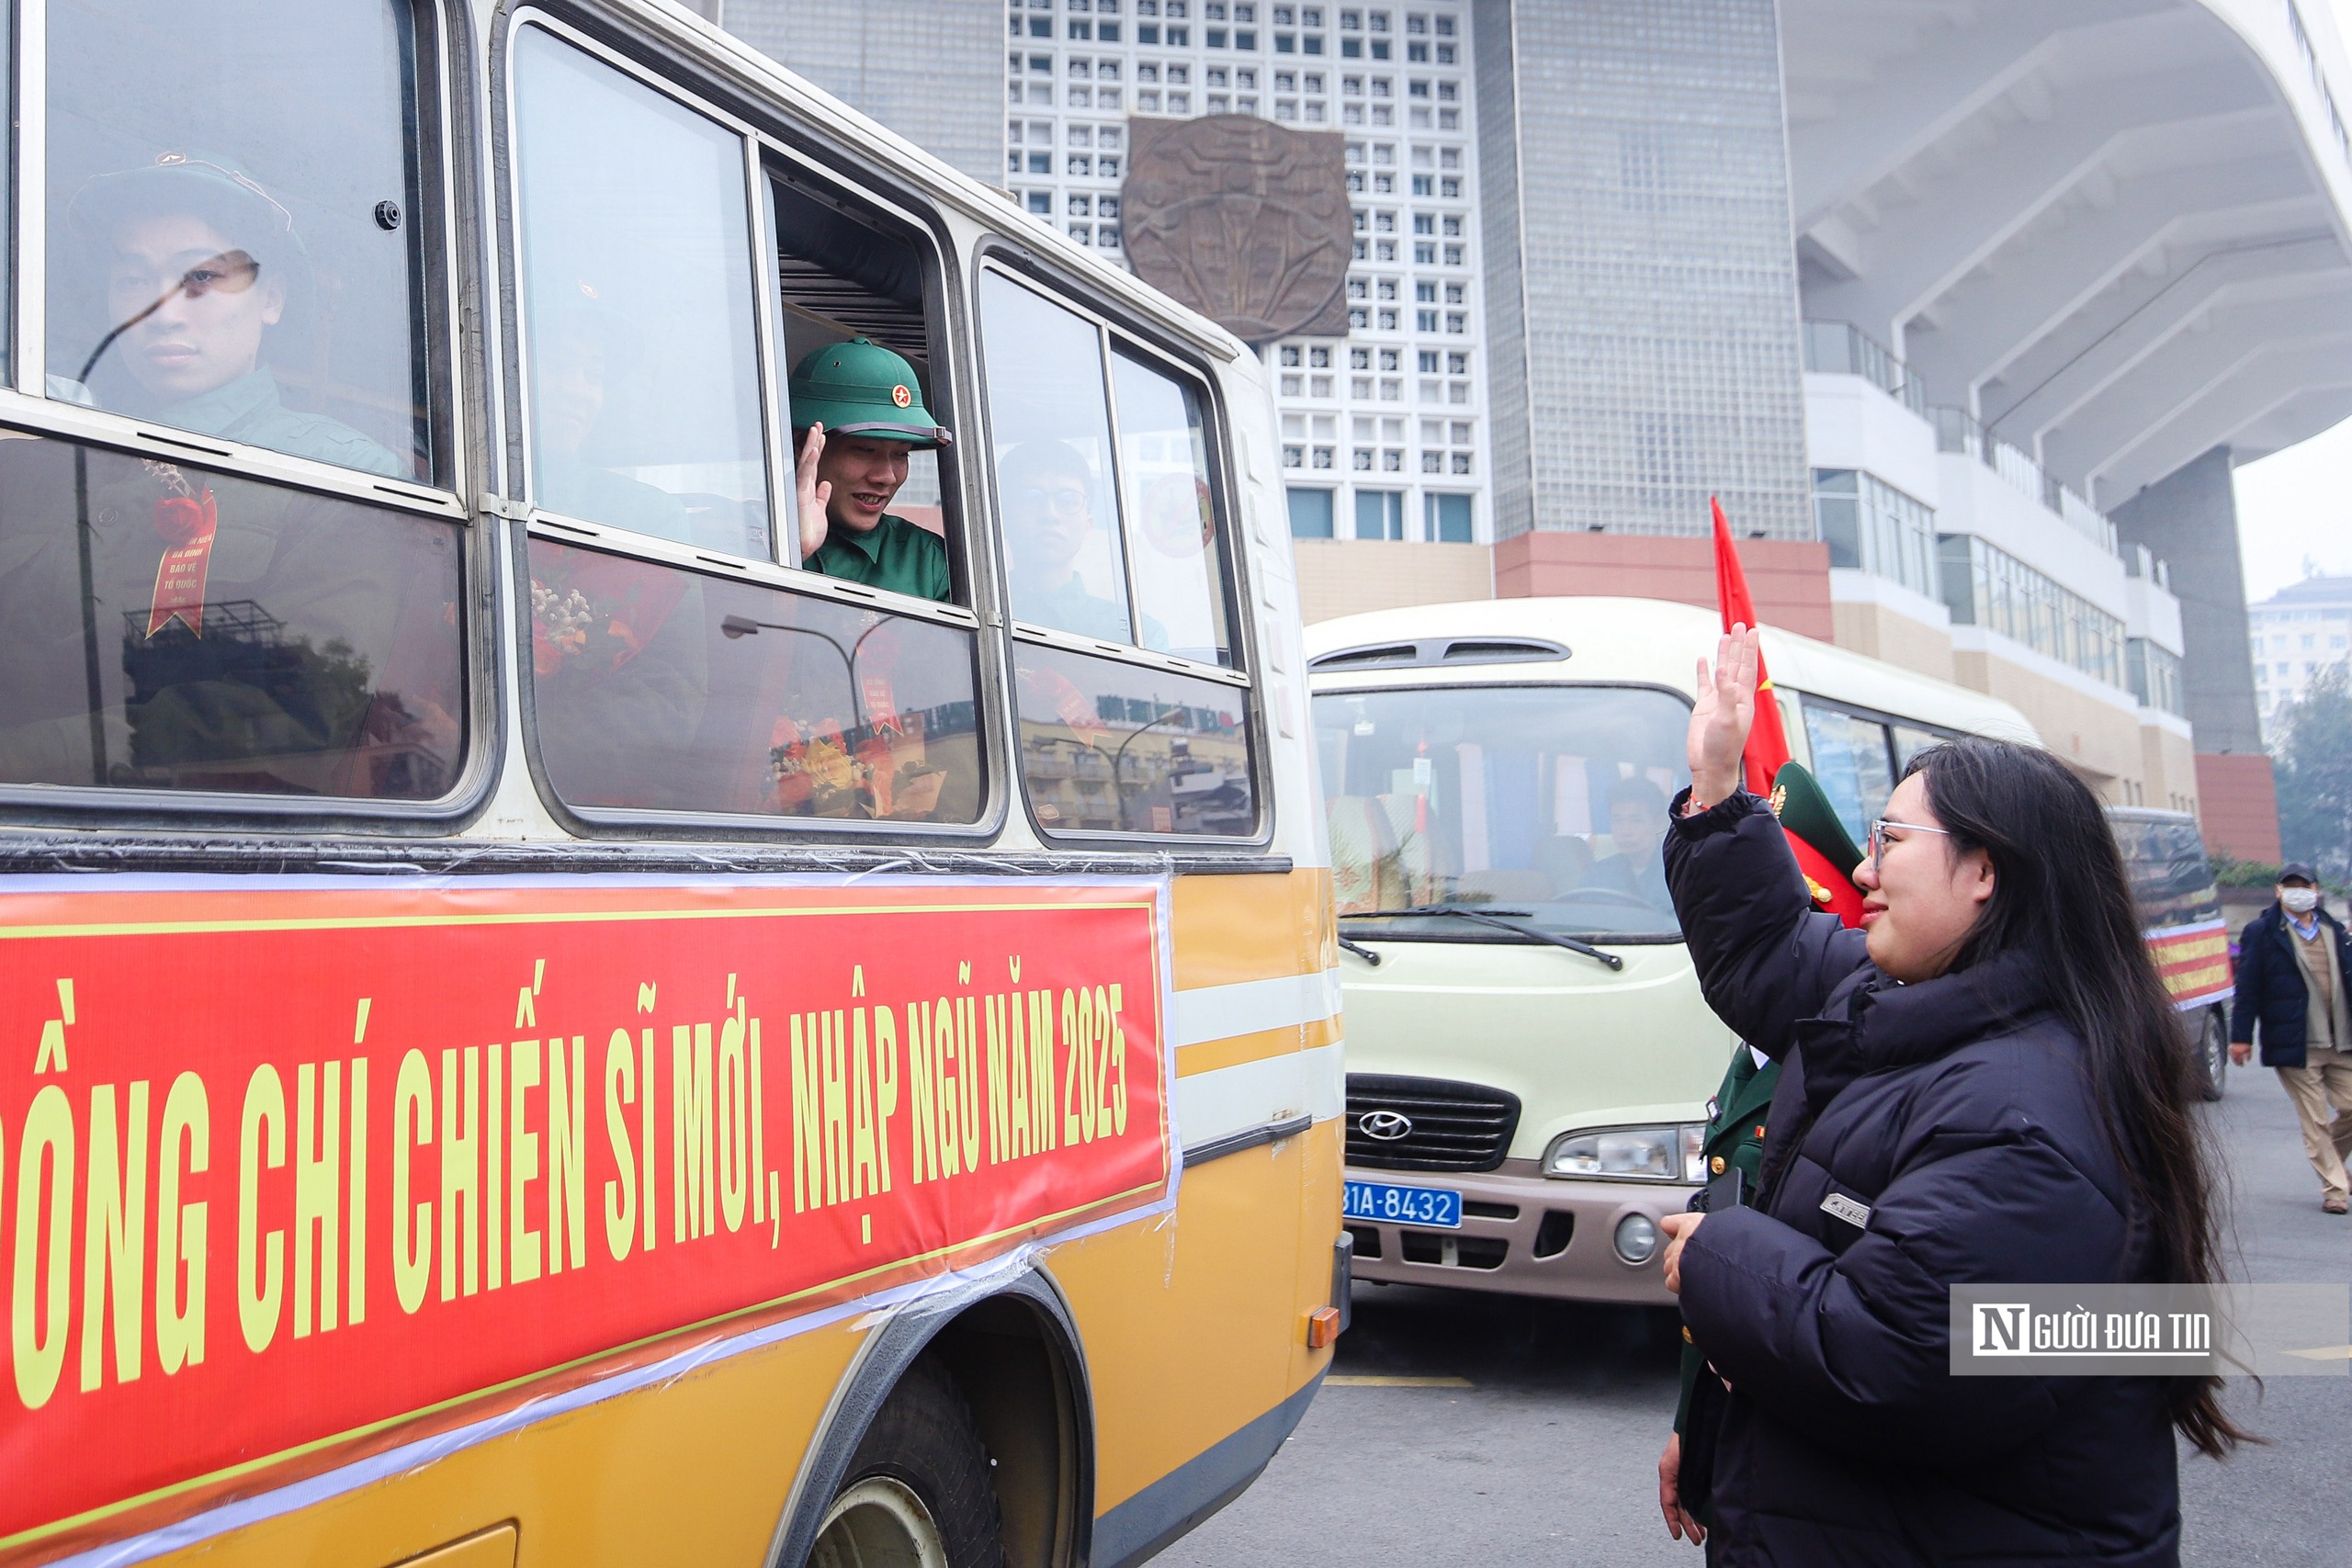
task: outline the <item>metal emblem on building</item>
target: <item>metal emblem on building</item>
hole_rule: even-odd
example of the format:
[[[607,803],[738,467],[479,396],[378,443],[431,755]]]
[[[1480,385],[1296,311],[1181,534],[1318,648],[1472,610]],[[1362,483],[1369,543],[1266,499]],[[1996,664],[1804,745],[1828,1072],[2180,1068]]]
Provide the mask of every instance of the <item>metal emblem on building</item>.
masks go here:
[[[1391,1142],[1401,1140],[1411,1133],[1413,1124],[1409,1118],[1395,1111],[1381,1110],[1363,1113],[1357,1125],[1363,1135],[1375,1141]]]
[[[1349,331],[1343,288],[1352,253],[1352,220],[1343,166],[1343,139],[1335,132],[1298,132],[1254,116],[1217,115],[1187,119],[1129,119],[1130,160],[1121,196],[1125,246],[1133,269],[1147,281],[1255,344],[1293,334],[1340,336]]]

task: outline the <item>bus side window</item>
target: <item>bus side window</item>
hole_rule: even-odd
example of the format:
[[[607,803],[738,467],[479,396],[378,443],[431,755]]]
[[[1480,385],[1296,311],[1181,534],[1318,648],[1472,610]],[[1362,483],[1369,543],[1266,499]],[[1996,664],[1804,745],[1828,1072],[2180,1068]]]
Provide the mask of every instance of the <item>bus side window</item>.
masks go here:
[[[989,272],[979,282],[989,429],[1015,631],[1016,694],[1023,777],[1035,819],[1046,831],[1248,837],[1259,828],[1245,686],[1170,668],[1166,660],[1107,656],[1072,642],[1166,651],[1212,667],[1236,664],[1227,616],[1233,591],[1206,463],[1204,393],[1110,339],[1108,330],[1007,276]]]
[[[556,795],[574,808],[958,825],[978,820],[985,795],[978,732],[975,633],[968,629],[534,537],[528,547],[533,613],[531,700],[541,763]]]
[[[12,432],[0,432],[0,621],[7,628],[8,678],[0,683],[0,784],[425,800],[447,795],[458,776],[465,708],[460,525],[198,468]]]
[[[514,34],[515,167],[535,502],[544,510],[729,554],[772,558],[743,141],[735,133],[533,26]]]
[[[1145,647],[1227,668],[1236,663],[1227,625],[1223,563],[1207,460],[1203,396],[1197,387],[1122,351],[1113,355],[1121,486]]]
[[[423,276],[429,213],[419,210],[415,22],[406,0],[244,0],[233,6],[155,4],[153,0],[85,0],[51,8],[47,34],[47,389],[51,397],[372,474],[428,480],[436,479]]]
[[[791,435],[790,463],[797,464],[814,423],[827,428],[817,479],[831,488],[826,539],[805,561],[795,536],[786,560],[870,586],[939,602],[955,602],[950,539],[956,488],[942,461],[954,438],[944,419],[945,378],[935,372],[931,325],[924,305],[929,248],[918,232],[798,171],[772,175],[768,186],[778,265],[780,373],[790,367],[780,390]],[[881,494],[878,515],[867,498]]]
[[[1844,709],[1807,694],[1804,705],[1805,728],[1814,763],[1811,771],[1843,823],[1859,842],[1867,836],[1869,823],[1882,814],[1894,784],[1886,725]]]

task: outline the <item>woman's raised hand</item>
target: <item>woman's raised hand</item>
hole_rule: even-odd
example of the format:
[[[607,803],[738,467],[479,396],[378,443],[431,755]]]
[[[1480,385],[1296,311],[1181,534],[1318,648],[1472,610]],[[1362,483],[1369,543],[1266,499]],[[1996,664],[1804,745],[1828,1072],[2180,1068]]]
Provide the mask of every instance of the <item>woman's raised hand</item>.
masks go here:
[[[1706,807],[1716,805],[1735,792],[1742,782],[1742,757],[1755,712],[1757,676],[1759,660],[1759,633],[1756,628],[1738,624],[1720,638],[1713,664],[1702,657],[1697,664],[1697,697],[1689,729],[1687,748],[1694,803]]]

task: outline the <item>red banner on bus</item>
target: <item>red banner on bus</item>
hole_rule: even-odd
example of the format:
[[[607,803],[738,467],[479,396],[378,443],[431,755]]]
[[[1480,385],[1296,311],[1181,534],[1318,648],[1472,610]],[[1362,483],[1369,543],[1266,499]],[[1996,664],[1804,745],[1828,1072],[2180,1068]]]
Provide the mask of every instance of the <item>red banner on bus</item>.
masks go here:
[[[2230,959],[2228,929],[2222,920],[2216,919],[2145,933],[2149,949],[2177,1009],[2184,1010],[2211,1003],[2231,992],[2233,983]]]
[[[9,1273],[8,1382],[0,1397],[0,1546],[47,1555],[170,1496],[171,1509],[281,1482],[522,1398],[677,1350],[684,1335],[721,1336],[983,1261],[1024,1241],[1155,1205],[1174,1179],[1159,885],[924,882],[872,886],[529,884],[11,891],[0,895],[0,1266]]]

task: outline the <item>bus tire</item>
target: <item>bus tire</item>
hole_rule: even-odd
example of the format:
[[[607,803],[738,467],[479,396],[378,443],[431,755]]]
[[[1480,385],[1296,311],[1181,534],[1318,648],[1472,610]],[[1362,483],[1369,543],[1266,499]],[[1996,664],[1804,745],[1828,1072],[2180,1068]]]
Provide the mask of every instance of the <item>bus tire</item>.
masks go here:
[[[2207,1008],[2201,1012],[2197,1042],[2199,1095],[2205,1101],[2215,1101],[2222,1099],[2228,1061],[2228,1037],[2220,1008]]]
[[[999,1504],[990,1477],[990,1465],[967,1404],[939,1360],[926,1354],[908,1368],[863,1438],[825,1515],[809,1558],[809,1568],[1005,1568]]]

